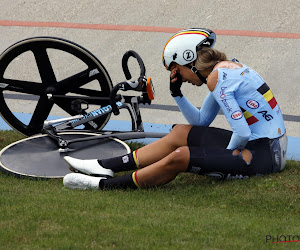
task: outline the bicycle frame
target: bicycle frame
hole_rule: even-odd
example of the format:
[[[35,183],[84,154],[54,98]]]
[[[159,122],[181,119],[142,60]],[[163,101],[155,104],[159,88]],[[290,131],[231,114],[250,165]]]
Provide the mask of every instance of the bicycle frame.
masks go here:
[[[144,128],[140,112],[139,105],[140,103],[147,104],[145,103],[151,104],[151,102],[154,98],[154,89],[152,83],[151,78],[145,79],[145,68],[142,60],[136,52],[132,51],[129,51],[124,54],[122,62],[123,70],[128,81],[131,77],[127,64],[130,56],[136,58],[141,69],[140,76],[137,81],[129,81],[118,83],[112,90],[109,98],[101,97],[91,97],[95,100],[110,100],[110,105],[105,106],[83,115],[78,115],[67,118],[65,118],[49,121],[45,121],[42,132],[47,134],[52,138],[58,142],[58,144],[62,151],[67,150],[67,146],[72,143],[94,139],[114,137],[123,140],[145,138],[145,137],[160,138],[166,135],[165,133],[148,133],[144,132]],[[98,127],[94,125],[93,120],[111,113],[118,115],[120,109],[125,109],[127,109],[130,115],[131,119],[132,130],[123,132],[117,131],[86,131],[88,132],[99,133],[99,136],[92,136],[88,138],[79,138],[71,140],[64,140],[58,133],[71,131],[74,132],[74,129],[79,126],[87,123],[96,129]],[[116,95],[119,90],[127,91],[128,90],[133,90],[142,92],[142,96],[126,96]],[[85,101],[79,101],[73,105],[80,111],[83,112],[81,105]],[[61,97],[49,94],[48,99]]]
[[[140,97],[136,96],[124,96],[122,101],[118,101],[117,104],[118,109],[127,109],[130,114],[132,122],[132,131],[92,131],[88,130],[83,132],[90,132],[100,134],[96,136],[92,136],[88,138],[80,138],[69,140],[64,140],[60,134],[61,133],[73,131],[76,127],[86,123],[92,123],[94,119],[103,116],[112,112],[112,108],[111,105],[108,105],[90,112],[84,115],[78,115],[67,118],[57,119],[58,120],[45,121],[44,124],[43,133],[48,135],[57,142],[61,152],[65,152],[68,151],[68,145],[79,142],[96,139],[115,138],[122,140],[137,139],[149,137],[154,138],[161,138],[167,134],[165,133],[152,133],[144,132],[144,128],[143,123],[139,109]],[[130,99],[132,103],[121,102],[126,99]]]
[[[51,126],[56,124],[61,123],[61,124],[55,126],[57,132],[69,129],[73,129],[88,122],[94,128],[93,120],[113,112],[112,105],[108,105],[95,110],[83,115],[78,115],[67,118],[58,119],[44,122],[44,130]],[[139,97],[135,96],[124,96],[122,101],[116,101],[117,108],[122,109],[126,108],[128,111],[132,120],[132,131],[142,131],[144,130],[142,122],[138,104],[139,104]],[[130,102],[127,102],[129,98]]]

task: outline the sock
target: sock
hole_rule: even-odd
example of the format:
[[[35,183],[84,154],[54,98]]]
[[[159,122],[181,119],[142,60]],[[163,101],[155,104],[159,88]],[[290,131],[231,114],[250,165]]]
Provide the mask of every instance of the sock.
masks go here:
[[[104,179],[100,180],[99,185],[99,189],[115,189],[119,188],[121,189],[134,188],[132,189],[140,188],[140,186],[136,175],[137,171],[135,171],[135,172],[118,177],[109,179]]]
[[[122,156],[108,159],[98,160],[99,164],[103,167],[109,169],[110,169],[114,172],[118,172],[125,171],[134,170],[140,167],[138,166],[140,165],[138,160],[137,153],[138,150],[137,150],[133,152]]]

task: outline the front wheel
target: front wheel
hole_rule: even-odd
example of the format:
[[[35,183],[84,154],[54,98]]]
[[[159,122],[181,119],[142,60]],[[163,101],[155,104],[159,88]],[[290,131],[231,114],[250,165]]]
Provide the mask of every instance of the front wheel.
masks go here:
[[[0,169],[10,174],[20,177],[34,178],[43,179],[62,178],[70,172],[68,165],[64,160],[63,157],[67,155],[81,159],[103,159],[115,157],[130,153],[130,149],[128,145],[119,139],[106,138],[108,139],[90,140],[72,144],[68,147],[70,151],[61,153],[58,149],[57,142],[46,135],[36,135],[38,136],[29,137],[11,144],[0,151]],[[73,132],[69,133],[59,133],[64,139],[69,140],[77,138],[93,136],[98,134],[79,132]]]

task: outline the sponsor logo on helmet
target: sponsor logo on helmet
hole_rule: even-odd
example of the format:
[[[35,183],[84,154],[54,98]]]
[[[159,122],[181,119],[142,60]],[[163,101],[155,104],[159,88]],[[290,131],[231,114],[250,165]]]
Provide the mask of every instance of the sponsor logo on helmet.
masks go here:
[[[252,109],[257,109],[259,107],[259,103],[257,101],[253,100],[248,100],[246,103],[247,106]]]
[[[204,42],[203,45],[211,46],[210,45],[212,44],[208,41]]]
[[[184,60],[189,61],[187,62],[193,61],[194,57],[194,55],[193,51],[189,50],[185,50],[183,53],[183,56]]]
[[[176,52],[173,56],[173,60],[176,60],[177,56],[177,54]]]
[[[242,118],[243,116],[241,111],[238,110],[236,111],[231,114],[231,118],[235,120],[238,120]]]

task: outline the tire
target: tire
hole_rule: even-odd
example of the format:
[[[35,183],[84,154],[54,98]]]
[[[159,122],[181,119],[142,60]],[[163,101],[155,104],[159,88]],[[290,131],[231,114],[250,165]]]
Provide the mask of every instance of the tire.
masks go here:
[[[77,44],[64,39],[52,37],[35,37],[20,41],[11,46],[0,55],[0,113],[3,118],[10,126],[24,135],[29,136],[40,133],[44,122],[56,109],[63,112],[66,116],[80,114],[71,107],[74,100],[83,100],[90,105],[96,105],[98,108],[109,104],[109,100],[92,101],[90,97],[109,97],[112,87],[112,83],[109,75],[102,63],[89,51]],[[109,120],[110,114],[93,121],[93,126],[86,124],[83,129],[94,130],[101,130]],[[49,95],[55,95],[60,97],[58,98],[49,99]],[[22,100],[16,105],[16,99]],[[24,117],[24,112],[29,115]],[[95,89],[100,87],[100,91]],[[81,114],[86,114],[84,110]]]
[[[36,179],[45,179],[62,178],[67,174],[71,172],[68,167],[68,164],[64,161],[63,157],[67,155],[81,159],[104,159],[119,156],[130,153],[130,149],[128,145],[122,141],[118,139],[111,138],[85,141],[78,143],[70,144],[68,152],[60,152],[57,143],[47,135],[38,135],[29,137],[11,144],[4,148],[0,152],[0,169],[7,173],[20,177]],[[80,137],[94,136],[94,133],[86,133],[78,131],[78,132],[63,133],[59,134],[65,139],[74,139]]]

